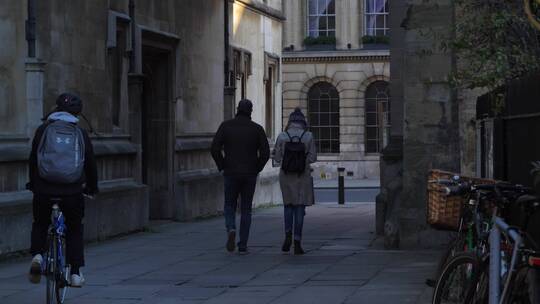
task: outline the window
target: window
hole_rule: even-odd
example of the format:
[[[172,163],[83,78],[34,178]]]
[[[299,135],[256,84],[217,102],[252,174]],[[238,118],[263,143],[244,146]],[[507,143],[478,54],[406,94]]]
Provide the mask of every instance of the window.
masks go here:
[[[340,136],[339,96],[338,92],[334,86],[326,82],[319,82],[312,86],[308,93],[308,106],[309,124],[314,135],[317,151],[321,153],[340,153],[340,146],[339,134]]]
[[[235,74],[236,76],[236,88],[240,88],[240,94],[241,99],[247,98],[247,85],[248,77],[252,74],[251,65],[251,54],[247,51],[239,49],[234,49],[233,52]]]
[[[308,0],[308,36],[312,37],[327,36],[335,37],[336,20],[335,9],[335,0]]]
[[[389,10],[388,3],[389,0],[365,0],[365,35],[370,36],[385,36],[389,34],[388,14]]]
[[[365,97],[366,101],[365,107],[366,123],[366,153],[380,153],[384,147],[388,144],[390,131],[390,99],[388,83],[384,81],[376,81],[367,88]]]

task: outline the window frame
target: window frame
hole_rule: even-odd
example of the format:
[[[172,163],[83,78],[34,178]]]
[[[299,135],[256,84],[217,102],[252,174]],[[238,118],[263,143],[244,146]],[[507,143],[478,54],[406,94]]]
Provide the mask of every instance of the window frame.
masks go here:
[[[312,85],[309,90],[307,96],[307,107],[308,121],[311,130],[314,135],[314,139],[317,151],[323,155],[339,155],[341,152],[341,147],[340,128],[341,124],[340,105],[340,99],[338,90],[334,85],[326,81],[321,81]],[[321,101],[328,101],[328,111],[321,111]],[[319,90],[318,98],[312,98],[312,93],[315,88]],[[315,99],[317,103],[317,112],[312,107],[312,103]],[[323,92],[319,86],[328,86],[328,92]],[[329,130],[325,132],[329,135],[322,138],[321,134],[323,130]],[[317,123],[314,123],[313,115],[317,115]],[[329,144],[329,149],[322,147],[325,143]],[[328,123],[322,123],[323,119],[320,118],[327,118]],[[327,94],[328,98],[322,98],[322,94]],[[334,122],[337,116],[337,123]]]
[[[364,123],[365,134],[364,138],[365,150],[365,155],[380,155],[388,143],[390,135],[391,121],[390,115],[391,99],[388,82],[383,80],[378,80],[369,84],[366,89],[364,98],[365,102],[364,107],[365,111],[365,125]],[[376,91],[376,95],[372,97],[367,96],[373,86]],[[368,111],[368,102],[374,102],[374,110]],[[374,115],[375,121],[374,125],[369,123],[370,120],[369,115]],[[370,135],[369,129],[375,129],[375,136],[373,139]],[[378,84],[385,84],[385,89],[382,91],[377,88]],[[370,148],[369,142],[375,142],[375,150],[368,149]]]
[[[315,38],[319,37],[336,37],[336,30],[337,18],[335,6],[336,6],[335,1],[336,0],[325,0],[327,4],[331,1],[334,1],[334,13],[332,14],[320,14],[312,15],[310,12],[310,2],[314,0],[307,0],[306,1],[306,5],[305,9],[306,15],[305,23],[306,27],[306,37],[311,37]],[[333,17],[334,19],[334,26],[332,30],[329,29],[328,23],[328,19],[327,18],[326,30],[322,30],[317,29],[317,36],[312,36],[310,32],[310,17],[320,17],[322,16],[329,17]],[[327,35],[325,36],[321,36],[319,33],[323,31],[327,33]],[[333,35],[331,36],[328,35],[329,32],[333,32]],[[317,9],[318,7],[318,2],[319,0],[315,0],[316,2],[317,1]]]
[[[364,7],[363,12],[364,22],[363,34],[366,36],[380,36],[382,35],[377,35],[377,30],[381,30],[385,33],[382,36],[389,36],[390,27],[389,26],[389,0],[364,0]],[[370,1],[374,4],[378,1],[385,1],[384,12],[380,13],[381,12],[368,12],[368,7],[367,2]],[[377,27],[376,21],[374,28],[368,27],[368,23],[370,19],[369,16],[374,16],[376,19],[379,15],[384,17],[384,27],[382,28]],[[369,29],[373,29],[373,34],[369,34]]]

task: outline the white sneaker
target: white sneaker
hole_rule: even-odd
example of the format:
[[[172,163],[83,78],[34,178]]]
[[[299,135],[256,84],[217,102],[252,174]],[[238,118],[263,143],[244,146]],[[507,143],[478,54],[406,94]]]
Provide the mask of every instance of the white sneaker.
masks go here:
[[[71,287],[80,288],[85,284],[85,280],[83,275],[81,271],[79,271],[79,275],[75,274],[72,274],[71,277],[71,283],[70,285]]]
[[[34,284],[38,284],[40,282],[42,269],[43,258],[41,254],[38,254],[33,257],[31,264],[29,275],[29,281]]]

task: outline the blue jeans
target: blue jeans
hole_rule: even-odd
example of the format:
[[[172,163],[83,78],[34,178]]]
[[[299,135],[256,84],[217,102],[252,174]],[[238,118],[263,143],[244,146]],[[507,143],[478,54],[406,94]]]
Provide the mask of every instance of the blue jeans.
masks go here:
[[[296,206],[290,205],[284,205],[284,211],[285,233],[292,233],[294,224],[294,240],[299,241],[301,240],[302,236],[303,223],[305,214],[305,205]]]
[[[240,240],[237,245],[241,249],[246,249],[249,236],[250,227],[251,223],[252,205],[257,179],[257,175],[251,175],[249,176],[224,176],[225,199],[224,212],[227,232],[229,232],[236,229],[236,213],[238,198],[240,197],[241,220],[240,223]]]

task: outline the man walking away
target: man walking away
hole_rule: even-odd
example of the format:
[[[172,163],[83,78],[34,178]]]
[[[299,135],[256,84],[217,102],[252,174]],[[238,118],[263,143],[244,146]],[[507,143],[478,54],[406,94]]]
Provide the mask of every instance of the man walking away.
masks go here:
[[[29,160],[29,181],[27,188],[33,192],[33,220],[31,236],[31,253],[33,257],[31,265],[29,278],[32,283],[39,283],[40,279],[44,253],[47,246],[47,232],[51,219],[51,209],[54,203],[58,204],[65,217],[67,229],[66,234],[66,256],[67,262],[71,267],[71,287],[82,287],[85,281],[80,269],[84,264],[83,229],[82,221],[84,214],[84,194],[93,195],[98,192],[97,179],[97,171],[92,144],[86,131],[76,125],[78,121],[77,115],[82,112],[82,102],[80,98],[67,92],[59,96],[56,101],[57,108],[37,130],[33,139],[31,152]]]
[[[235,215],[238,197],[241,197],[241,217],[238,250],[240,254],[247,254],[248,250],[247,245],[251,221],[252,203],[258,175],[266,165],[270,155],[268,140],[263,128],[251,120],[253,106],[251,100],[243,99],[238,105],[236,117],[221,124],[213,140],[211,151],[213,157],[219,170],[224,172],[225,199],[224,212],[228,238],[226,247],[229,252],[235,251],[236,225]]]

